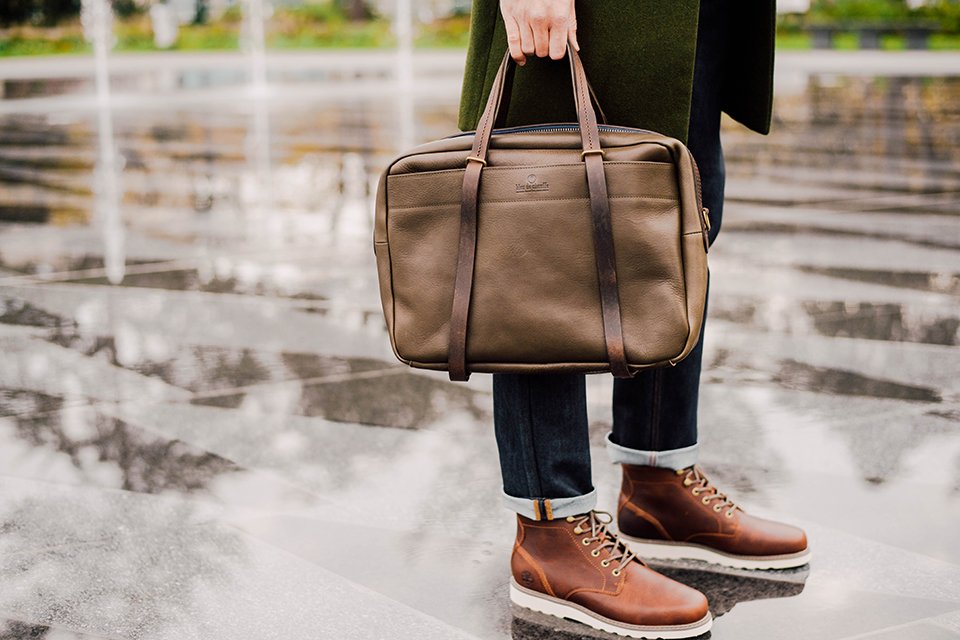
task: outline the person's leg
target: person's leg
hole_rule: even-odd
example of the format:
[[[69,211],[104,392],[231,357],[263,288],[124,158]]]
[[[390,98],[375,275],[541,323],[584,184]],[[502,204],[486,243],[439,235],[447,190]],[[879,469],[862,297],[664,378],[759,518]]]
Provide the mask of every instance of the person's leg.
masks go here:
[[[584,374],[529,375],[525,374],[493,374],[494,425],[500,460],[504,499],[508,508],[535,521],[585,513],[596,505],[596,493],[592,484]]]
[[[584,374],[493,374],[495,431],[500,457],[506,505],[517,513],[517,531],[511,559],[510,600],[517,605],[625,635],[676,638],[700,636],[711,628],[712,620],[706,598],[699,592],[658,573],[643,564],[621,539],[607,526],[613,521],[609,513],[594,511],[596,493],[592,486]]]
[[[701,327],[700,339],[693,351],[676,366],[642,371],[632,379],[615,379],[613,397],[613,427],[607,438],[608,452],[614,462],[682,469],[695,464],[698,455],[697,415],[704,333]],[[724,160],[720,139],[720,80],[723,70],[727,12],[723,1],[705,0],[701,5],[701,10],[688,135],[688,145],[698,165],[701,177],[703,202],[708,209],[711,222],[709,238],[711,245],[721,227],[725,176]]]
[[[608,450],[614,462],[622,463],[623,477],[617,515],[619,531],[635,551],[648,558],[691,558],[748,569],[774,569],[801,566],[811,559],[805,533],[798,528],[749,515],[710,482],[697,463],[697,411],[703,340],[703,330],[696,348],[675,367],[647,371],[633,379],[614,381],[614,425],[608,437]],[[720,89],[729,16],[725,0],[701,0],[699,29],[688,143],[701,171],[704,204],[711,212],[711,245],[721,226],[725,175],[723,154],[720,142]]]

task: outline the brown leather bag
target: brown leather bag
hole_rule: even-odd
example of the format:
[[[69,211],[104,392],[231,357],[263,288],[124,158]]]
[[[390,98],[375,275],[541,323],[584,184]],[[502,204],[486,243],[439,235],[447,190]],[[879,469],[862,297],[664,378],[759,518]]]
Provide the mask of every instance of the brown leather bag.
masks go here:
[[[494,129],[511,57],[504,56],[476,131],[454,135],[418,146],[394,159],[383,172],[378,187],[374,241],[382,306],[395,357],[413,367],[449,371],[451,380],[466,380],[471,372],[611,372],[618,377],[630,377],[643,368],[676,364],[694,348],[699,336],[706,296],[709,217],[702,205],[698,172],[691,154],[680,141],[651,131],[597,124],[586,77],[577,53],[567,46],[579,124],[552,124]]]

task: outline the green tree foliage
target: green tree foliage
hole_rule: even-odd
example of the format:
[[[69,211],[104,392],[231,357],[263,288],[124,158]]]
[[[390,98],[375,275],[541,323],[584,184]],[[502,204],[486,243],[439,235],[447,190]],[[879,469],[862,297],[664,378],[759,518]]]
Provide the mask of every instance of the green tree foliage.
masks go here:
[[[942,31],[949,33],[960,33],[960,0],[933,0],[916,9],[914,13],[920,18],[930,22],[935,22],[939,24]]]
[[[0,27],[8,27],[20,25],[52,26],[77,18],[81,9],[81,0],[0,0]],[[115,15],[121,19],[127,18],[143,12],[143,5],[135,0],[110,0]]]
[[[937,25],[943,33],[960,33],[960,0],[928,0],[921,6],[912,9],[904,0],[814,0],[806,19],[816,22],[862,23],[867,22],[893,22],[904,24],[916,21]]]
[[[905,0],[815,0],[811,5],[810,15],[813,16],[838,20],[894,20],[906,18],[910,12]]]
[[[0,26],[7,27],[23,24],[30,24],[42,26],[53,26],[64,20],[74,18],[79,15],[81,0],[3,0],[0,4]]]

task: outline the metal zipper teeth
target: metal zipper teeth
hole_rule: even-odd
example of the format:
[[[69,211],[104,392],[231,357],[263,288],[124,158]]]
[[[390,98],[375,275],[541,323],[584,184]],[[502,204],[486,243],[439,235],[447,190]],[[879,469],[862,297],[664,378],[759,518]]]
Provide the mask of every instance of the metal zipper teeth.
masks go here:
[[[519,133],[532,133],[580,130],[579,125],[571,124],[558,124],[560,125],[538,126],[524,126],[496,129],[492,130],[492,135],[499,135]],[[622,126],[608,125],[598,125],[598,130],[609,132],[656,133],[650,130]],[[476,131],[469,131],[448,136],[445,138],[453,138],[474,135]]]
[[[702,210],[703,208],[701,179],[699,169],[695,159],[691,152],[689,155],[693,169],[694,178],[698,207]]]

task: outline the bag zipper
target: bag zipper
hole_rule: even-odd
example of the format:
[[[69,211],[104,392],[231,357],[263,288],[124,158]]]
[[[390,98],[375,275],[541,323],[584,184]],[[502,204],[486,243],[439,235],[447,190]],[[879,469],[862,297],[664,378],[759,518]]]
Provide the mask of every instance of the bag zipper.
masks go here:
[[[495,129],[491,132],[494,135],[521,133],[531,133],[579,130],[579,124],[569,124],[541,125],[530,125],[510,127]],[[657,133],[650,130],[623,126],[601,124],[597,126],[600,131],[614,132]],[[474,135],[476,131],[469,131],[446,136],[446,138],[453,138]]]
[[[704,244],[705,250],[709,249],[709,241],[708,232],[711,228],[711,224],[709,216],[709,209],[703,205],[701,179],[699,169],[695,159],[692,153],[688,153],[692,166],[694,176],[696,199],[699,210],[700,223]]]

